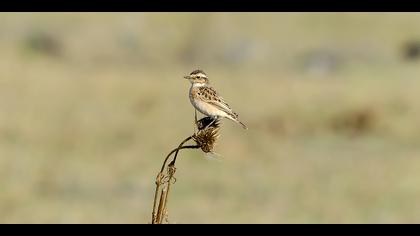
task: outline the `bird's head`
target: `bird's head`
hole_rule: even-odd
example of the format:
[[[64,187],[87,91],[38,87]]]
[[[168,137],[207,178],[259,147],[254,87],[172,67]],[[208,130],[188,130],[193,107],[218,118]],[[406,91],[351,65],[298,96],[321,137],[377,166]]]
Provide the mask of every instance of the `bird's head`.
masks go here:
[[[209,81],[207,75],[203,72],[205,71],[199,70],[195,70],[188,75],[184,76],[184,78],[189,80],[193,85],[205,85],[209,83]]]

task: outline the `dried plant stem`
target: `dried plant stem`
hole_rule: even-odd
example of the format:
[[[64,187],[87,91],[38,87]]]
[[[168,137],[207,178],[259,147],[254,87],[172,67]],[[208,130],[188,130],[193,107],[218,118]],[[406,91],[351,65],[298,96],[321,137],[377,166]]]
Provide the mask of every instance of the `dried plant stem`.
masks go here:
[[[164,206],[164,205],[166,201],[165,199],[167,199],[167,194],[166,194],[167,192],[165,188],[163,188],[161,192],[161,196],[159,204],[159,206]],[[162,210],[158,212],[157,221],[159,223],[161,223],[163,219],[164,209],[163,207]]]
[[[176,170],[175,165],[176,159],[180,150],[185,149],[197,149],[201,147],[198,145],[189,145],[183,146],[186,142],[192,139],[192,136],[190,136],[181,142],[179,146],[170,152],[166,157],[161,168],[161,169],[156,178],[156,187],[155,192],[153,209],[152,216],[152,224],[160,224],[162,223],[167,210],[166,209],[166,205],[168,200],[168,196],[171,184],[175,179],[174,175]],[[173,160],[167,165],[168,159],[175,153]],[[160,189],[160,196],[159,203],[157,206],[157,201],[158,197]],[[167,176],[164,172],[166,166],[167,166]]]
[[[170,152],[165,159],[161,168],[160,174],[161,173],[162,173],[169,158],[175,151],[177,156],[177,152],[178,153],[180,149],[183,149],[182,145],[186,142],[192,139],[192,136],[189,136],[189,137],[185,139],[185,140],[181,142],[179,146]]]
[[[156,211],[156,206],[158,195],[158,194],[163,177],[163,176],[162,172],[159,172],[156,178],[156,187],[155,191],[154,200],[152,216],[152,224],[156,223],[157,218],[155,217],[157,216]]]
[[[201,148],[204,153],[212,152],[216,141],[219,136],[218,132],[220,127],[219,119],[210,117],[205,117],[197,121],[196,114],[195,112],[195,124],[198,131],[185,139],[179,144],[177,148],[173,149],[165,158],[159,173],[157,175],[155,184],[156,186],[153,205],[152,218],[152,224],[162,224],[164,218],[167,223],[167,209],[166,207],[171,186],[176,180],[174,176],[176,169],[175,164],[180,150],[187,149],[197,149]],[[190,140],[194,140],[195,145],[183,145]],[[167,164],[171,157],[173,157],[171,161]]]

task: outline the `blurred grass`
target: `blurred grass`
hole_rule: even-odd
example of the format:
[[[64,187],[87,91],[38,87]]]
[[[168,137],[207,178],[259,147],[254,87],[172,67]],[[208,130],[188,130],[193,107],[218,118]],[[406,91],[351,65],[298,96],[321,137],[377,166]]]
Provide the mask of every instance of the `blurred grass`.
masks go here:
[[[420,188],[419,178],[420,102],[418,93],[420,69],[418,61],[403,59],[405,43],[420,39],[419,14],[406,13],[176,13],[1,13],[0,18],[0,188],[0,223],[146,223],[150,221],[155,176],[165,155],[186,136],[192,133],[193,111],[187,96],[189,85],[181,76],[197,68],[205,70],[213,84],[239,114],[250,129],[245,132],[230,121],[224,121],[218,151],[222,156],[220,162],[206,160],[200,152],[183,152],[178,164],[177,179],[169,204],[169,219],[174,223],[384,223],[419,222]]]

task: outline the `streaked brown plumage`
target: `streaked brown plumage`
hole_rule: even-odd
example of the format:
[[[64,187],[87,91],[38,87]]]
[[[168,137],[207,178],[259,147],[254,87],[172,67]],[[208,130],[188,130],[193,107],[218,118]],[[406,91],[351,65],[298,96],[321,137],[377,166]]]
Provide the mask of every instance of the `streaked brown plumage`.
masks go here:
[[[214,88],[209,85],[209,81],[206,74],[201,70],[195,70],[189,74],[191,75],[183,76],[192,83],[189,93],[190,100],[192,104],[197,110],[205,115],[215,117],[224,117],[236,122],[246,129],[248,128],[238,119],[238,114],[234,112],[228,104],[217,92]]]

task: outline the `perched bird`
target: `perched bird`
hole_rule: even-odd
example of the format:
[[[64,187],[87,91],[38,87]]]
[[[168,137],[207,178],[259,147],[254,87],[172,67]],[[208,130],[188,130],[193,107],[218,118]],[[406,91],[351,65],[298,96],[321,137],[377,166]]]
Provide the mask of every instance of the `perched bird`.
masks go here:
[[[211,117],[215,120],[220,117],[223,117],[231,120],[241,125],[245,129],[247,129],[246,125],[239,120],[237,115],[217,92],[214,88],[210,86],[208,76],[201,70],[195,70],[186,76],[183,77],[191,82],[191,86],[189,92],[189,97],[192,104],[195,108],[197,110],[203,114]]]

